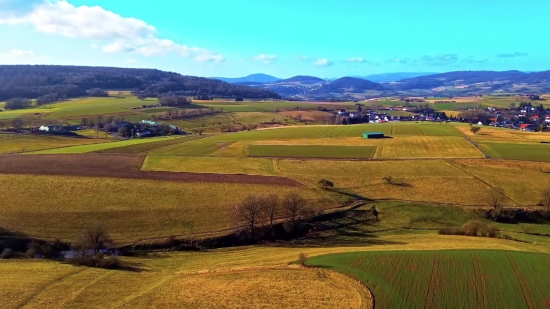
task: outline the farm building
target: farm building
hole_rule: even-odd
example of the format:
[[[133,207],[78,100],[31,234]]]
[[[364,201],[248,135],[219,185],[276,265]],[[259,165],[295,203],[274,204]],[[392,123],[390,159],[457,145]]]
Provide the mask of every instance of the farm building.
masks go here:
[[[374,138],[384,138],[384,133],[378,132],[364,132],[363,134],[363,138],[373,139]]]

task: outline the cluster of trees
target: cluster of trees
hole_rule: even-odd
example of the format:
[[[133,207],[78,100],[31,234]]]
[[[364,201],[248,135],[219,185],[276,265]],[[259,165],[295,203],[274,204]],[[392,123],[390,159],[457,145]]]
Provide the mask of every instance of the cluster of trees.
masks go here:
[[[14,98],[7,100],[5,105],[5,109],[10,110],[22,109],[30,107],[32,104],[32,100],[25,98]]]
[[[162,114],[154,114],[150,117],[152,121],[162,120],[183,119],[197,117],[201,117],[207,115],[211,115],[223,112],[222,111],[211,108],[206,109],[202,108],[197,108],[197,109],[169,110]]]
[[[42,105],[54,103],[66,99],[66,97],[64,94],[58,93],[52,93],[37,97],[36,102],[37,105]]]
[[[108,92],[102,89],[98,88],[93,88],[88,91],[89,96],[96,97],[109,97],[109,96]]]
[[[16,97],[34,98],[52,93],[60,93],[69,98],[87,95],[87,89],[137,89],[136,94],[142,94],[150,97],[154,97],[171,92],[180,95],[194,96],[199,95],[230,97],[240,96],[250,98],[280,98],[277,94],[271,91],[263,89],[225,83],[221,81],[190,76],[185,76],[175,73],[149,69],[136,69],[101,67],[29,65],[0,65],[0,101]]]
[[[178,107],[190,105],[193,101],[191,99],[184,96],[176,95],[168,95],[166,96],[162,96],[158,99],[158,103],[162,105],[163,106],[169,106]]]
[[[261,196],[250,195],[233,207],[231,214],[231,220],[236,228],[245,226],[252,240],[256,240],[258,226],[263,222],[267,222],[268,229],[271,236],[273,236],[274,230],[274,225],[276,220],[281,218],[285,220],[284,227],[286,232],[291,233],[295,232],[299,226],[300,220],[304,219],[311,216],[313,212],[309,206],[307,200],[295,193],[289,193],[281,199],[277,195]]]

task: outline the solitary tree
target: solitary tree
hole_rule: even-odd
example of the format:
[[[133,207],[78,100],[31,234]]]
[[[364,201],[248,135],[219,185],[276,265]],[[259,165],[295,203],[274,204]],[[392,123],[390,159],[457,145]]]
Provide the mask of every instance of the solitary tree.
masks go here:
[[[255,239],[255,232],[257,223],[261,216],[265,206],[265,202],[262,198],[254,196],[248,196],[236,206],[235,216],[238,221],[246,224],[250,232],[250,235],[253,240]]]
[[[96,123],[94,126],[94,130],[96,134],[96,139],[100,138],[99,137],[100,126],[99,123]]]
[[[324,179],[320,179],[318,183],[324,189],[322,190],[327,190],[329,188],[333,188],[334,186],[334,185],[331,181]]]
[[[285,217],[289,219],[291,224],[292,230],[295,228],[297,221],[302,214],[306,211],[307,203],[305,199],[295,193],[290,193],[284,197],[281,202],[282,210],[285,216]]]
[[[82,118],[81,123],[81,125],[86,127],[87,125],[88,127],[88,119],[86,118]]]
[[[22,119],[18,118],[14,118],[12,122],[12,125],[16,133],[19,133],[20,128],[23,126],[23,122]]]
[[[488,192],[487,197],[487,204],[495,209],[497,209],[502,206],[503,202],[504,204],[505,196],[503,192],[502,189],[498,188],[493,188]]]
[[[80,252],[82,256],[87,256],[91,254],[89,253],[95,254],[99,253],[103,249],[104,249],[108,246],[112,245],[112,241],[105,226],[101,223],[97,223],[92,226],[84,230],[77,240],[74,247]]]
[[[480,127],[474,127],[472,126],[470,130],[473,134],[477,134],[481,129]]]

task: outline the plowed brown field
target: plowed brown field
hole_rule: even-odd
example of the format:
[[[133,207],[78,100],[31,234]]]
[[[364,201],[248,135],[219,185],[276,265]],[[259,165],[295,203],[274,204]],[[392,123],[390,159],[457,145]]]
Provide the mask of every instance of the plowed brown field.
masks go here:
[[[303,186],[296,181],[285,177],[246,175],[235,175],[192,173],[153,172],[139,171],[144,156],[134,155],[88,154],[79,154],[77,155],[8,155],[0,156],[0,174],[48,175],[63,176],[100,177],[131,179],[142,179],[164,181],[177,181],[195,183],[236,183],[298,187]]]

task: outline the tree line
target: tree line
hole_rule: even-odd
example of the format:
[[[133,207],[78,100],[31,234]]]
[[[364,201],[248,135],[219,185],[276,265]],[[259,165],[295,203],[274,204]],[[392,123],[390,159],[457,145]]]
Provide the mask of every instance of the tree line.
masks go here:
[[[19,97],[32,99],[49,94],[59,93],[69,98],[87,95],[89,89],[135,89],[140,93],[153,97],[172,92],[178,94],[189,96],[213,96],[232,97],[241,96],[247,98],[280,98],[275,92],[263,89],[231,84],[217,80],[190,76],[184,76],[176,73],[150,69],[138,69],[103,67],[32,65],[0,65],[0,101]]]

